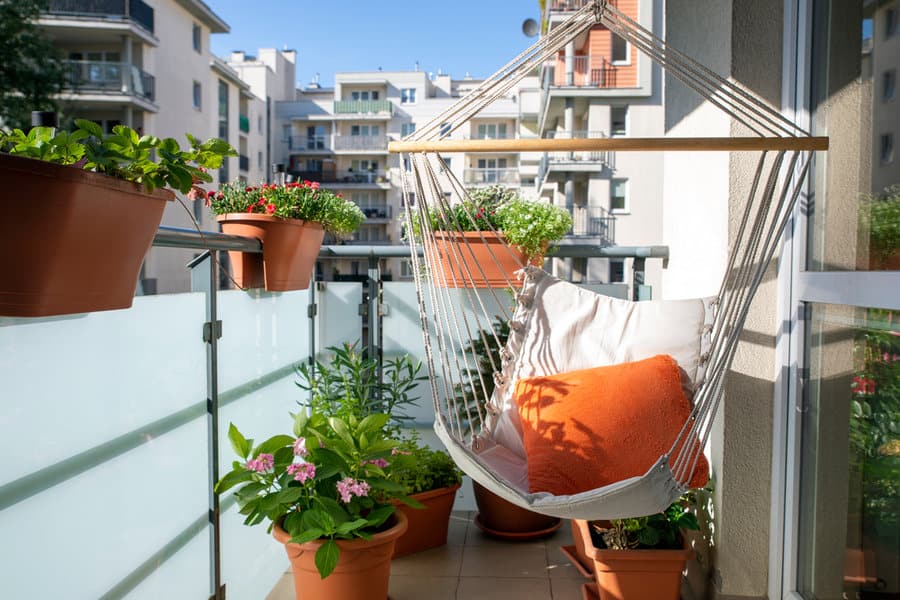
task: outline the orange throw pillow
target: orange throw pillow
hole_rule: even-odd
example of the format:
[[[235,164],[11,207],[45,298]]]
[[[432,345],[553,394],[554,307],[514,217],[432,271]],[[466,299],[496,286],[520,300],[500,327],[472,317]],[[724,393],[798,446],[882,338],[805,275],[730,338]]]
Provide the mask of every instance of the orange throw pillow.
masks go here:
[[[639,361],[562,373],[557,375],[523,378],[516,383],[515,399],[522,422],[530,491],[566,495],[587,491],[629,478],[644,475],[659,458],[669,450],[690,414],[691,407],[682,387],[683,372],[671,356],[659,355]],[[701,453],[690,483],[690,487],[703,487],[708,480],[709,465]]]

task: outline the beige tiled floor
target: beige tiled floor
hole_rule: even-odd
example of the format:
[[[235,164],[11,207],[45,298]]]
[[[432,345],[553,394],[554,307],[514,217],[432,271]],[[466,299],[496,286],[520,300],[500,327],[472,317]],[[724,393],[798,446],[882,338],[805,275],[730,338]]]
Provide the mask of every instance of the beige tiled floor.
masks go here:
[[[561,545],[571,544],[571,532],[567,523],[551,536],[542,540],[526,542],[506,542],[487,537],[472,521],[472,513],[456,512],[452,516],[446,546],[395,560],[391,567],[390,600],[581,600],[581,584],[586,581],[558,550]],[[269,595],[267,600],[294,600],[293,579],[288,572]]]

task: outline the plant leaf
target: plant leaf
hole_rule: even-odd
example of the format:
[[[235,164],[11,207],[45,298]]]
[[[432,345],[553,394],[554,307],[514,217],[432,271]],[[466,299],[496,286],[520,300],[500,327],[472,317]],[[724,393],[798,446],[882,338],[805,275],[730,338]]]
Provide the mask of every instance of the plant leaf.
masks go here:
[[[242,435],[233,423],[230,423],[229,427],[228,436],[231,443],[232,447],[237,455],[244,459],[248,458],[251,448],[251,446],[247,439]]]
[[[327,540],[317,551],[315,557],[315,563],[318,571],[322,579],[324,579],[333,572],[339,560],[340,550],[337,544],[332,540]]]

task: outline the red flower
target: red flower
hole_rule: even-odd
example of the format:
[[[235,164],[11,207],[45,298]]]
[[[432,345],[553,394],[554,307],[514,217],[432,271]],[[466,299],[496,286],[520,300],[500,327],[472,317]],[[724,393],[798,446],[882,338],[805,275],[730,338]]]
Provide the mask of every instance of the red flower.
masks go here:
[[[264,197],[261,197],[259,201],[256,203],[260,206],[262,206],[266,205],[267,201],[268,200]]]
[[[273,214],[276,210],[276,205],[272,203],[270,203],[266,205],[266,214]]]
[[[254,205],[249,205],[246,211],[248,213],[252,213],[254,210]]]
[[[216,193],[215,191],[211,190],[210,189],[207,193],[207,197],[212,198]]]
[[[245,190],[245,192],[250,192],[255,190],[255,188],[253,187],[246,187]]]
[[[319,189],[320,185],[318,182],[311,182],[309,186],[313,189]]]

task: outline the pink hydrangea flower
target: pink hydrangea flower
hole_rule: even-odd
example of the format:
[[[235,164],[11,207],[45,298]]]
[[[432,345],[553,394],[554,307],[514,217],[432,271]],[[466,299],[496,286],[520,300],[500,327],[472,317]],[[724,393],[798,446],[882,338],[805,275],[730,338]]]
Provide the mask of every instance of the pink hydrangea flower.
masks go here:
[[[304,483],[309,480],[314,478],[316,470],[314,465],[311,463],[293,463],[287,467],[287,473],[293,475],[295,480]]]
[[[260,453],[256,459],[252,459],[247,462],[246,469],[257,472],[265,472],[271,470],[274,466],[274,458],[272,454]]]
[[[367,496],[370,488],[368,482],[358,481],[348,476],[336,484],[336,487],[341,499],[345,503],[349,503],[353,496],[362,497]]]
[[[372,464],[378,467],[383,469],[389,465],[388,461],[383,458],[377,458],[379,459],[365,461],[365,464]]]
[[[307,457],[308,451],[306,447],[306,440],[304,437],[300,437],[293,443],[293,452],[295,456]]]

